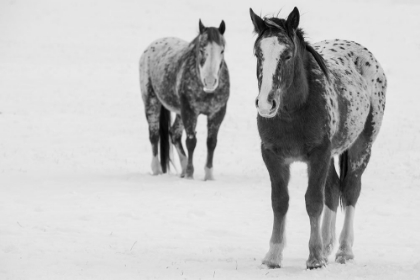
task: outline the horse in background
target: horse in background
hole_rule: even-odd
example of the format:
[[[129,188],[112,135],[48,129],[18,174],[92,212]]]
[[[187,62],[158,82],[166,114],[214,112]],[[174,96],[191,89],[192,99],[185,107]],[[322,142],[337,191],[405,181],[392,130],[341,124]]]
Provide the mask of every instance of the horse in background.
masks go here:
[[[193,156],[197,141],[196,136],[196,129],[198,114],[203,114],[207,116],[208,133],[207,138],[207,159],[205,167],[205,180],[213,180],[213,157],[217,142],[218,131],[225,115],[230,86],[228,69],[224,57],[225,43],[224,34],[226,27],[223,20],[218,28],[212,27],[205,27],[199,19],[199,34],[190,43],[177,38],[163,38],[155,41],[145,50],[140,59],[140,86],[149,128],[149,137],[152,147],[152,171],[154,175],[166,173],[169,167],[170,138],[178,153],[182,168],[181,177],[193,178],[194,169],[193,164]],[[185,152],[181,141],[184,128],[186,132],[186,144],[188,157]],[[177,115],[171,127],[171,111]],[[160,164],[158,157],[158,145],[160,141]]]
[[[340,200],[345,212],[344,225],[339,238],[339,247],[335,257],[337,262],[344,263],[355,257],[352,250],[354,238],[353,223],[356,205],[361,189],[361,177],[370,159],[372,145],[379,132],[385,108],[385,97],[387,82],[383,69],[370,51],[355,42],[344,40],[323,41],[312,45],[305,41],[302,29],[298,28],[300,16],[298,9],[294,8],[286,20],[274,17],[262,19],[250,9],[251,20],[258,36],[254,45],[254,51],[257,61],[257,75],[259,94],[256,100],[258,129],[261,140],[261,154],[270,176],[272,191],[271,197],[274,216],[274,221],[269,250],[262,262],[270,268],[280,267],[285,243],[285,223],[289,202],[288,185],[290,174],[290,164],[295,161],[302,161],[308,164],[308,186],[305,196],[306,208],[310,221],[309,257],[306,263],[308,269],[322,267],[326,264],[335,244],[335,233],[336,213]],[[333,156],[339,156],[340,171],[338,176],[334,168]]]

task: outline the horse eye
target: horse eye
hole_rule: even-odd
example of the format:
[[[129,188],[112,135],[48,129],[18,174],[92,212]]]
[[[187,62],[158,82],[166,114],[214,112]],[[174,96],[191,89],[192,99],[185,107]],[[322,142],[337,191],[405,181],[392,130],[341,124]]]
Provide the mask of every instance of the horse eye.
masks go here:
[[[290,59],[291,59],[291,55],[289,55],[285,57],[285,59],[286,61]]]
[[[222,49],[221,54],[224,54],[224,50],[223,51]]]

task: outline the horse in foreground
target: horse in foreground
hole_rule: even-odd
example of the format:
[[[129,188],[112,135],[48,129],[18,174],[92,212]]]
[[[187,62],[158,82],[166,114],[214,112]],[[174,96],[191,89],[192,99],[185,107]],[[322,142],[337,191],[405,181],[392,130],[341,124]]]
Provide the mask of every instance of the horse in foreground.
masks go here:
[[[311,45],[303,39],[303,31],[298,27],[300,17],[298,9],[294,8],[286,20],[278,18],[260,18],[250,9],[251,18],[255,31],[258,35],[254,47],[254,52],[257,59],[257,74],[259,93],[256,102],[258,113],[257,121],[261,144],[262,157],[270,176],[272,191],[271,195],[274,221],[269,250],[262,262],[270,268],[280,267],[285,243],[285,223],[289,202],[288,185],[290,173],[289,166],[293,161],[302,161],[308,164],[308,186],[305,196],[306,208],[310,221],[309,257],[306,264],[309,269],[325,266],[335,243],[335,229],[336,213],[340,200],[345,212],[345,222],[339,238],[339,246],[335,261],[342,263],[354,258],[352,247],[354,238],[353,227],[355,208],[361,189],[361,177],[369,161],[372,145],[380,129],[385,107],[386,78],[383,70],[370,51],[357,43],[344,40],[324,41]],[[340,167],[339,175],[335,172],[333,156],[339,155]]]
[[[152,171],[154,175],[166,173],[169,167],[169,152],[170,148],[169,137],[172,143],[176,148],[181,162],[182,172],[180,177],[193,178],[194,169],[193,164],[193,155],[196,144],[196,129],[198,114],[207,115],[208,125],[207,147],[208,151],[205,169],[205,180],[213,180],[213,156],[217,141],[218,132],[226,112],[226,107],[229,96],[229,72],[224,58],[225,40],[223,36],[225,29],[225,24],[223,20],[219,27],[205,27],[200,20],[199,25],[199,35],[190,43],[177,38],[165,38],[154,41],[144,52],[140,59],[140,86],[149,128],[149,136],[152,147]],[[186,145],[188,152],[187,158],[181,140],[184,128],[186,132]],[[171,112],[175,112],[176,118],[171,127]],[[160,164],[158,157],[158,144],[160,140]]]

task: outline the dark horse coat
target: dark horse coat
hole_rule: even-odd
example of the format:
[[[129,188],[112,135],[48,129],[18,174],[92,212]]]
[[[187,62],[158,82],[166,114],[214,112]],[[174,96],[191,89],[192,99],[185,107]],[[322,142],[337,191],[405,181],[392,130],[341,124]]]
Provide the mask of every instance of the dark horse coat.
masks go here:
[[[286,20],[277,18],[260,18],[251,11],[251,18],[258,36],[254,46],[254,52],[257,58],[257,75],[260,92],[256,103],[259,113],[257,119],[262,155],[270,176],[272,188],[272,204],[274,215],[274,222],[269,251],[262,262],[270,267],[280,267],[285,243],[284,231],[289,199],[287,188],[290,174],[289,166],[294,161],[302,161],[308,163],[308,187],[305,195],[306,207],[310,220],[311,232],[309,244],[310,254],[307,263],[307,268],[315,268],[325,265],[335,243],[335,223],[336,213],[340,197],[346,214],[344,225],[339,241],[339,249],[336,255],[336,261],[343,263],[352,258],[354,209],[361,190],[361,177],[370,158],[372,145],[380,129],[385,107],[386,78],[383,70],[370,51],[357,43],[345,40],[324,41],[311,45],[304,40],[302,31],[299,27],[299,13],[296,7]],[[341,171],[339,176],[334,170],[333,155],[340,156]],[[321,226],[321,215],[323,211],[324,217]]]

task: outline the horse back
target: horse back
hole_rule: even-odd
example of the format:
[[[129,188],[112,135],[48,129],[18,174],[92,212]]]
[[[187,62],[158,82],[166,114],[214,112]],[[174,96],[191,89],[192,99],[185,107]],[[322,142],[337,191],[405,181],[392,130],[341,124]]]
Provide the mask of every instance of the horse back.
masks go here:
[[[386,79],[384,72],[378,61],[368,49],[355,42],[337,39],[333,41],[324,41],[314,44],[314,48],[323,56],[330,73],[330,82],[324,80],[325,88],[324,98],[329,116],[328,133],[331,141],[334,154],[340,154],[347,149],[354,143],[361,133],[365,133],[367,138],[370,143],[374,141],[379,131],[381,124],[385,107]]]

